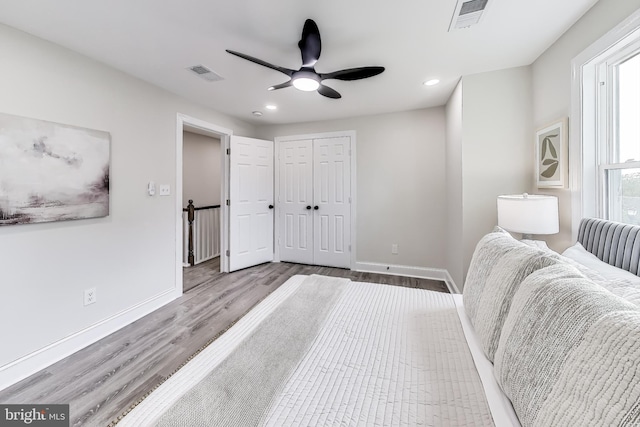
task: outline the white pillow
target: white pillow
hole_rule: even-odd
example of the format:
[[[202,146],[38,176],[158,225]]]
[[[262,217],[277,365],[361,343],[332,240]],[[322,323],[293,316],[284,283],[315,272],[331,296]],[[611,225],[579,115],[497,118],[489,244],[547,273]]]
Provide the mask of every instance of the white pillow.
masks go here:
[[[610,265],[600,260],[593,254],[587,251],[579,242],[574,245],[561,254],[570,261],[580,264],[575,266],[586,276],[609,291],[640,307],[640,277],[619,268]]]
[[[636,283],[640,288],[640,278],[634,274],[606,263],[601,260],[595,255],[589,252],[578,242],[574,246],[570,247],[563,252],[562,255],[575,261],[599,273],[604,279],[611,280],[624,279],[633,283]]]
[[[614,294],[640,307],[640,285],[638,285],[638,280],[632,281],[626,278],[620,278],[618,279],[613,279],[607,280],[599,284]]]

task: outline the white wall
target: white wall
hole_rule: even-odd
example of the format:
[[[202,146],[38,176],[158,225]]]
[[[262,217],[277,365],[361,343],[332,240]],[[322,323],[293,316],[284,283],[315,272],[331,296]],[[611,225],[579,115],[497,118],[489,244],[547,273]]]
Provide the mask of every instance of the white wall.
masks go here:
[[[201,108],[174,95],[66,49],[0,24],[0,48],[3,64],[0,70],[0,111],[7,113],[111,132],[111,214],[108,218],[30,225],[0,227],[0,324],[2,328],[2,345],[0,349],[0,375],[4,365],[44,347],[68,337],[162,295],[176,296],[176,203],[174,194],[176,179],[176,114],[180,112],[234,130],[236,134],[252,136],[254,127],[213,111]],[[146,196],[146,185],[151,179],[159,184],[171,184],[172,197]],[[83,307],[83,289],[97,287],[97,303]]]
[[[446,226],[447,234],[446,257],[446,268],[456,285],[461,289],[463,285],[464,272],[463,253],[463,203],[462,161],[463,91],[462,79],[456,87],[446,105],[446,184],[447,206],[447,219]]]
[[[533,97],[533,120],[534,130],[541,128],[546,124],[562,117],[566,117],[570,115],[571,67],[571,60],[603,35],[621,22],[640,7],[640,0],[600,0],[575,24],[532,64]],[[550,189],[536,190],[532,181],[532,192],[555,195],[559,197],[560,212],[560,234],[545,238],[551,248],[557,250],[562,250],[573,243],[571,232],[571,198],[569,189]],[[569,133],[573,124],[569,123]]]
[[[357,141],[357,261],[368,262],[419,267],[445,268],[445,258],[443,250],[446,241],[445,148],[445,113],[443,107],[397,113],[302,124],[262,126],[257,131],[260,138],[270,139],[274,137],[346,130],[355,130]],[[399,255],[391,255],[391,246],[395,242],[399,247]]]
[[[502,194],[516,194],[525,192],[532,186],[534,161],[531,119],[531,67],[519,67],[467,76],[462,79],[462,153],[463,259],[465,276],[475,247],[483,235],[492,230],[497,223],[496,198]]]
[[[183,207],[188,206],[188,200],[192,199],[196,207],[221,204],[220,186],[221,176],[221,144],[219,139],[190,132],[183,132]]]

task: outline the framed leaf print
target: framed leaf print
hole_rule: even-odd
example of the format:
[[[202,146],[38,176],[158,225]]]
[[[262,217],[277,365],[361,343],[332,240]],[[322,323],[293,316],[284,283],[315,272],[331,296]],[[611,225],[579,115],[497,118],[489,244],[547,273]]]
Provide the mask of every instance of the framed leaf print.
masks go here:
[[[536,132],[536,165],[535,169],[536,177],[536,183],[538,188],[564,188],[567,181],[568,155],[568,118],[563,118],[541,129]]]

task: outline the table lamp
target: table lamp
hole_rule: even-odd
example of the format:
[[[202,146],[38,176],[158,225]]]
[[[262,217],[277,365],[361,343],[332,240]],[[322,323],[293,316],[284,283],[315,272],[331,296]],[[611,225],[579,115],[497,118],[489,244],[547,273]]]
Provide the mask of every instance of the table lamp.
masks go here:
[[[530,195],[525,193],[518,195],[504,195],[498,196],[497,201],[498,225],[506,230],[511,232],[522,233],[522,239],[531,240],[533,235],[545,235],[559,233],[558,201],[557,197],[545,195]]]

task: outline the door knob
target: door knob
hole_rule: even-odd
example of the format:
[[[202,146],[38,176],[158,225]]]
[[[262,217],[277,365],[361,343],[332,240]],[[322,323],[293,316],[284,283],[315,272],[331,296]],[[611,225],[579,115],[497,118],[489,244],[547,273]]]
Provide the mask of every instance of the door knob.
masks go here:
[[[318,210],[319,208],[320,207],[316,205],[315,207],[314,205],[314,210]]]
[[[275,207],[273,205],[269,205],[268,207],[269,209],[273,209]]]
[[[307,205],[309,206],[306,206],[307,211],[308,210],[311,210],[311,206]]]

